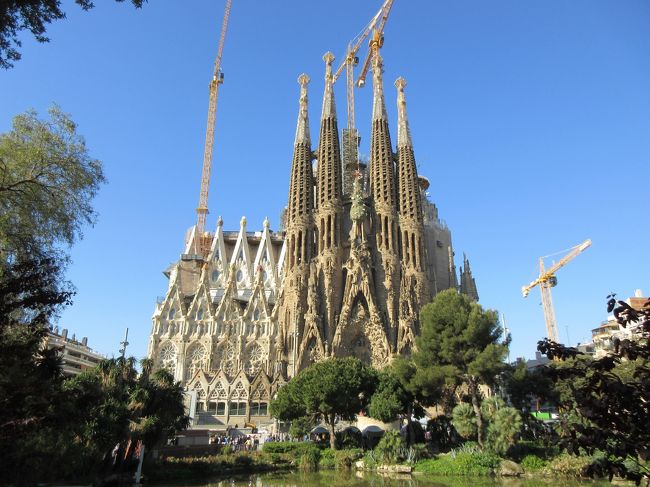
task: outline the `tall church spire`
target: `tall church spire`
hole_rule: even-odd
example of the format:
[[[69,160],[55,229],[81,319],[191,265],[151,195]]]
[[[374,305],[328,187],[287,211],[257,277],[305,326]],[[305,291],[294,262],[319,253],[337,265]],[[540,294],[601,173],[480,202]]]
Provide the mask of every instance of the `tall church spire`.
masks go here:
[[[396,192],[395,177],[393,169],[393,154],[384,99],[382,74],[383,66],[380,54],[376,52],[373,62],[373,103],[370,171],[370,188],[375,204],[386,205],[386,211],[396,210]]]
[[[396,80],[398,117],[397,163],[399,220],[402,273],[400,295],[400,313],[397,349],[400,353],[413,349],[417,323],[413,316],[418,316],[420,305],[430,300],[426,270],[423,217],[421,196],[414,152],[409,130],[404,91],[407,81],[400,77]]]
[[[317,206],[321,207],[331,202],[338,202],[342,196],[341,158],[336,111],[333,90],[332,63],[335,57],[328,51],[323,57],[326,64],[325,85],[320,130],[318,153],[318,165]]]
[[[313,179],[311,163],[311,147],[307,107],[307,86],[310,78],[303,73],[298,79],[300,86],[300,101],[291,173],[291,179],[289,195],[289,203],[288,226],[290,226],[302,217],[309,216],[314,206],[313,197]]]
[[[469,261],[464,253],[463,256],[463,266],[460,273],[461,275],[460,292],[470,297],[472,300],[477,301],[479,300],[476,284],[472,274]]]
[[[406,84],[406,80],[400,76],[395,82],[398,92],[397,102],[398,114],[398,135],[397,148],[398,160],[397,165],[399,196],[399,205],[400,221],[411,220],[418,225],[423,225],[422,203],[420,195],[418,176],[406,110],[406,103],[404,91]]]
[[[376,51],[373,60],[373,106],[370,163],[370,192],[374,212],[372,233],[376,234],[377,270],[375,274],[378,301],[383,304],[387,320],[386,326],[390,331],[389,339],[393,350],[397,347],[398,306],[400,275],[400,266],[398,236],[397,198],[393,154],[384,99],[382,73],[383,69],[381,55]]]
[[[319,311],[322,317],[322,335],[329,341],[333,336],[337,312],[341,298],[340,286],[333,285],[341,280],[342,251],[343,206],[342,199],[343,195],[340,146],[333,88],[332,64],[334,59],[332,53],[328,52],[322,57],[326,64],[325,77],[325,85],[320,126],[319,144],[317,153],[318,167],[316,214],[315,218],[317,249],[318,254],[316,267],[319,277],[318,286],[322,286],[318,298],[322,301]]]

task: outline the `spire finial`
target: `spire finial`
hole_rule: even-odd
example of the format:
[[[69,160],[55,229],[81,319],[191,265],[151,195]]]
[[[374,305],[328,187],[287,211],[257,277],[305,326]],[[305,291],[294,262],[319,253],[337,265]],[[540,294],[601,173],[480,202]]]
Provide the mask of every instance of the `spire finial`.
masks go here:
[[[240,227],[245,228],[247,223],[247,220],[245,216],[242,216],[240,222]]]
[[[217,221],[217,225],[218,227],[222,227],[223,225],[223,220],[221,216],[219,216]]]
[[[386,109],[385,107],[383,91],[383,79],[382,75],[383,71],[383,60],[378,50],[373,56],[373,111],[372,118],[373,120],[380,119],[387,119]]]
[[[332,64],[335,58],[333,54],[329,51],[323,55],[323,59],[326,63],[325,84],[325,90],[323,99],[322,118],[335,117],[336,115],[335,105],[333,93],[333,83]]]
[[[307,86],[311,79],[304,73],[298,77],[298,82],[300,85],[300,94],[299,107],[300,105],[295,141],[296,146],[298,143],[310,144],[309,126],[308,119],[308,106]]]
[[[263,225],[265,229],[269,229],[270,227],[270,223],[268,217],[265,217],[263,224]]]
[[[399,77],[395,82],[395,85],[398,91],[397,103],[398,111],[398,129],[397,146],[411,146],[412,144],[409,125],[406,110],[406,103],[404,89],[407,83],[403,77]]]

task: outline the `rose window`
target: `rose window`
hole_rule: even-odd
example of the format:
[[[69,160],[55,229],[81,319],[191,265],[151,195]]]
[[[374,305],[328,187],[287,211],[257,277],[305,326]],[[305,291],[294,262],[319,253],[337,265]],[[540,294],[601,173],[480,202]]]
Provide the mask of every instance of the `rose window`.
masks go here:
[[[219,364],[226,374],[231,375],[235,374],[235,367],[236,351],[234,346],[232,343],[228,343],[221,347],[219,351],[219,358],[220,364]]]
[[[250,375],[254,374],[261,369],[262,366],[265,359],[265,355],[264,351],[260,345],[254,345],[249,352],[245,366],[246,372]]]
[[[161,368],[163,368],[173,372],[175,367],[176,349],[172,343],[166,343],[161,349],[159,353],[159,359]]]

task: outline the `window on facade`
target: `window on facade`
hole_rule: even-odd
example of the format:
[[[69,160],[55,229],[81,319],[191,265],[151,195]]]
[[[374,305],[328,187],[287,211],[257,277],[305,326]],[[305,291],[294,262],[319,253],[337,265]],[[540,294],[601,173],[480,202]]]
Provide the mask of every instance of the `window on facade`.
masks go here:
[[[220,274],[219,270],[215,270],[212,272],[211,279],[214,283],[215,282],[219,279],[220,275]]]
[[[171,320],[175,318],[175,314],[176,312],[175,308],[170,308],[168,314],[168,319]]]
[[[253,313],[253,319],[255,320],[259,320],[260,315],[260,311],[257,309],[255,309]]]
[[[214,401],[210,401],[208,404],[208,412],[213,413],[215,413],[217,408],[217,403]]]
[[[225,411],[226,403],[224,402],[218,402],[216,408],[216,415],[221,415],[221,416],[225,415]]]
[[[229,412],[231,416],[245,416],[246,414],[247,403],[245,402],[230,402],[229,408]]]
[[[238,270],[236,274],[236,278],[237,282],[241,282],[243,280],[243,276],[244,276],[242,271],[240,270]]]
[[[196,410],[197,412],[201,412],[205,411],[205,403],[201,401],[198,401],[196,405]]]
[[[251,415],[254,416],[266,416],[268,413],[268,404],[265,402],[255,402],[251,404]]]
[[[202,320],[204,316],[204,313],[203,308],[199,308],[196,313],[196,320]]]

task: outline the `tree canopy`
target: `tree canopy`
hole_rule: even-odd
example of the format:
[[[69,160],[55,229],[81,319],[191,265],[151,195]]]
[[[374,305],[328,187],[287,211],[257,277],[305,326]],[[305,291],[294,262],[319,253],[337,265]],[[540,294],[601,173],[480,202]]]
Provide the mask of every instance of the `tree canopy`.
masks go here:
[[[477,420],[479,445],[483,442],[479,384],[494,385],[497,376],[505,369],[505,360],[508,349],[508,340],[502,342],[502,331],[495,311],[485,309],[465,295],[450,289],[440,293],[428,304],[423,307],[420,315],[421,335],[416,339],[417,351],[413,353],[414,373],[411,380],[424,395],[426,390],[439,391],[444,387],[455,388],[462,385],[467,388]]]
[[[95,224],[96,213],[91,203],[105,179],[101,163],[90,156],[83,137],[78,134],[76,125],[69,116],[55,106],[49,110],[50,120],[41,120],[34,110],[14,117],[12,131],[0,135],[0,245],[4,254],[48,254],[61,245],[70,245],[82,236],[82,226]]]
[[[537,349],[555,361],[545,369],[549,377],[556,383],[558,391],[557,405],[566,413],[560,415],[561,445],[571,453],[578,454],[584,452],[591,455],[599,452],[603,454],[599,462],[590,464],[589,473],[594,476],[621,476],[638,482],[650,480],[650,471],[647,461],[650,457],[650,345],[650,299],[641,310],[635,310],[627,303],[609,296],[608,312],[612,312],[620,325],[636,328],[635,338],[614,339],[614,350],[610,354],[594,359],[575,349],[548,340],[540,341]]]
[[[46,32],[48,24],[54,21],[63,19],[67,16],[62,9],[60,0],[14,0],[0,3],[0,67],[7,69],[13,67],[13,63],[21,59],[21,55],[18,49],[23,45],[19,37],[19,33],[24,30],[29,31],[39,43],[49,42]],[[74,0],[84,10],[90,10],[95,6],[91,0]],[[130,0],[136,8],[140,8],[146,0]],[[125,0],[115,0],[120,3]]]
[[[338,420],[353,420],[359,412],[365,410],[375,389],[377,380],[375,371],[354,357],[347,358],[334,358],[316,363],[303,370],[278,391],[277,397],[271,402],[270,409],[272,415],[281,420],[291,420],[303,417],[308,415],[321,420],[328,425],[330,436],[330,447],[336,449],[335,432],[335,425]]]

